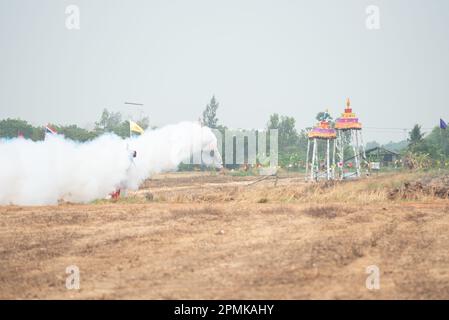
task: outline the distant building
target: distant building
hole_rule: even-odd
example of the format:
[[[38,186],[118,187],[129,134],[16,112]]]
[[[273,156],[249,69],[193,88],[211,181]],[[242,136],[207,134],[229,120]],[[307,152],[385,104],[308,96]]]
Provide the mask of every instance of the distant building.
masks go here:
[[[387,149],[383,147],[378,146],[367,150],[365,152],[366,157],[365,160],[370,163],[377,162],[379,163],[381,167],[389,167],[387,166],[394,167],[399,166],[400,161],[402,156],[398,153]],[[345,159],[345,163],[353,161],[355,157]]]
[[[396,166],[401,158],[400,154],[382,147],[375,147],[365,151],[367,161],[372,162],[378,162],[380,163],[381,167],[392,166]]]

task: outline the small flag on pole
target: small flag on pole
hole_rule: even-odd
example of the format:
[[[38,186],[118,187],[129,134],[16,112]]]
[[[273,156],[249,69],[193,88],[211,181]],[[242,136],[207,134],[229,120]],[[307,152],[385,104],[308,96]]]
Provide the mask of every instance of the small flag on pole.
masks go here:
[[[130,124],[130,132],[134,132],[142,134],[143,132],[144,134],[144,130],[136,123],[130,120],[129,122]]]
[[[45,127],[45,133],[47,134],[51,134],[56,135],[57,133],[58,132],[49,125],[48,125],[46,126]]]
[[[445,129],[447,128],[447,124],[444,120],[440,118],[440,127],[441,129]]]

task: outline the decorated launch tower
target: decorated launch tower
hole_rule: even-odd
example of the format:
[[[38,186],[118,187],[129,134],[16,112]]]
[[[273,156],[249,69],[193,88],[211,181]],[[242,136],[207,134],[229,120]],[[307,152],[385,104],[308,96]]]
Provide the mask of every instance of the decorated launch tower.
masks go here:
[[[330,115],[326,112],[325,112],[322,120],[308,132],[308,140],[306,160],[306,180],[316,181],[323,178],[330,180],[334,178],[335,158],[335,148],[336,130],[330,127],[329,118],[330,120]],[[324,154],[319,155],[319,142],[325,142],[325,149]],[[331,140],[334,151],[332,154],[332,163],[330,163],[330,156]],[[312,147],[312,152],[310,170],[310,177],[309,174],[309,162],[311,145]]]
[[[336,147],[339,159],[338,165],[340,179],[343,179],[353,177],[361,177],[361,162],[366,159],[362,135],[362,125],[352,110],[349,97],[346,102],[346,107],[340,118],[336,119],[335,126],[337,136],[336,139]],[[353,157],[346,160],[345,162],[345,149],[352,149]],[[353,159],[354,163],[350,162],[348,161]]]

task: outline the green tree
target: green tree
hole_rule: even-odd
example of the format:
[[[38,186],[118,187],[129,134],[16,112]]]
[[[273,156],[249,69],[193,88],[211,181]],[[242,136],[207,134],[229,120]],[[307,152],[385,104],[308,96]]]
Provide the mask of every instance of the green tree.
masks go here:
[[[423,152],[427,151],[426,145],[423,139],[424,135],[425,134],[421,132],[421,126],[417,124],[415,124],[411,131],[409,133],[408,144],[409,142],[408,149],[409,151],[414,152]]]
[[[417,124],[415,124],[413,128],[409,133],[409,138],[408,140],[410,144],[415,145],[421,142],[422,142],[424,134],[424,133],[421,132],[421,126]]]
[[[149,117],[147,116],[145,116],[140,119],[136,120],[136,122],[141,128],[145,130],[149,128]]]
[[[102,113],[101,117],[99,121],[95,123],[95,131],[102,132],[113,132],[115,131],[121,126],[122,122],[122,116],[120,112],[110,112],[106,109],[104,109]]]
[[[122,116],[120,112],[111,112],[106,109],[104,109],[102,113],[101,117],[99,121],[95,123],[95,127],[94,132],[98,135],[109,132],[109,133],[113,133],[123,138],[129,137],[130,134],[129,129],[129,121],[122,121]]]
[[[440,129],[439,127],[435,127],[423,140],[428,150],[427,150],[430,155],[433,159],[441,159],[446,158],[449,154],[449,143],[448,145],[449,135],[447,129]]]
[[[34,140],[39,140],[39,137],[37,133],[37,128],[35,128],[25,120],[17,119],[12,119],[8,118],[8,119],[0,121],[0,138],[14,138],[18,137],[19,133],[23,134],[25,138],[30,138]],[[42,131],[44,129],[39,129]]]
[[[273,129],[278,129],[278,146],[280,152],[288,152],[297,151],[299,146],[299,136],[297,131],[295,127],[295,120],[293,117],[283,116],[280,117],[277,113],[271,115],[267,127],[268,130]]]
[[[280,123],[280,118],[279,114],[275,113],[271,115],[269,121],[267,125],[267,129],[279,129]]]
[[[278,130],[278,142],[279,162],[281,166],[289,166],[291,165],[296,166],[300,158],[301,159],[305,159],[305,151],[307,144],[307,133],[303,130],[299,135],[295,126],[295,119],[292,117],[284,116],[280,116],[276,113],[271,115],[267,125],[267,130],[276,129]]]
[[[97,137],[99,135],[95,132],[86,130],[86,129],[81,128],[76,125],[67,125],[63,126],[59,125],[52,126],[56,129],[59,134],[62,134],[67,138],[75,141],[84,142],[91,140]]]
[[[219,104],[216,100],[215,96],[214,95],[211,99],[210,103],[206,106],[206,108],[203,113],[202,124],[210,128],[217,128],[218,123],[218,119],[216,115]]]
[[[332,121],[333,119],[329,113],[328,111],[323,111],[325,112],[319,112],[316,117],[316,120],[319,121]]]

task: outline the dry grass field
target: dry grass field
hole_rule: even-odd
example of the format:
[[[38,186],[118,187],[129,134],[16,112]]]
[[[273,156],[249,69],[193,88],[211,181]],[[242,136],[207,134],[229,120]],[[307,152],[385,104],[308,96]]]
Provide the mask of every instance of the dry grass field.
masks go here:
[[[395,173],[346,182],[307,184],[300,175],[281,176],[276,184],[273,178],[254,183],[260,177],[237,177],[206,172],[193,174],[175,173],[157,176],[145,183],[140,190],[117,202],[102,200],[83,205],[66,203],[55,206],[34,207],[0,206],[0,298],[5,299],[133,299],[347,299],[416,299],[449,298],[449,224],[448,179],[440,173]],[[66,290],[66,269],[69,265],[77,265],[81,273],[80,290]],[[366,289],[366,266],[375,265],[380,268],[380,290]]]

